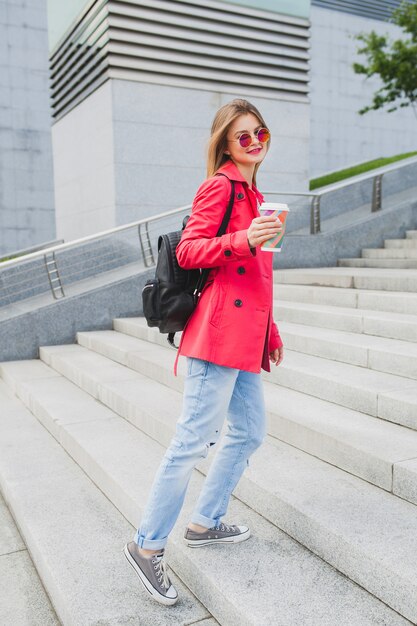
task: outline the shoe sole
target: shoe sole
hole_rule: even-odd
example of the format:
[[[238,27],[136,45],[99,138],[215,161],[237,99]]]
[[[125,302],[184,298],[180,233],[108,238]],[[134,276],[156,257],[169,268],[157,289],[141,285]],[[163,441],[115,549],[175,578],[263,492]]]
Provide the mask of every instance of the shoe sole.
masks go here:
[[[204,539],[200,540],[196,539],[188,539],[184,537],[183,539],[185,543],[188,547],[201,547],[212,544],[229,543],[239,543],[249,538],[251,533],[249,528],[246,532],[231,537],[227,537],[215,539]]]
[[[158,593],[149,581],[136,562],[131,555],[126,544],[123,549],[123,552],[130,565],[131,565],[138,576],[144,587],[151,597],[160,603],[166,605],[172,605],[176,603],[178,599],[178,595],[172,599],[162,595]]]

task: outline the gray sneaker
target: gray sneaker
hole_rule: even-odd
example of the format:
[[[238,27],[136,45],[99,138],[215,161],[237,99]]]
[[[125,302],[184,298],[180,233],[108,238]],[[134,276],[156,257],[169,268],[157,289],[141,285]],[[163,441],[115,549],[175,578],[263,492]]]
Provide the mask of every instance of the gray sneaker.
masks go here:
[[[187,527],[184,534],[184,540],[187,546],[192,547],[198,547],[208,545],[214,543],[236,543],[241,542],[249,538],[250,534],[250,529],[245,526],[228,525],[221,522],[218,526],[213,527],[202,533],[196,532]]]
[[[172,605],[176,603],[178,599],[178,594],[175,588],[171,583],[166,570],[166,566],[163,557],[163,549],[157,553],[147,558],[140,554],[136,542],[132,541],[124,545],[124,553],[127,559],[139,577],[145,588],[152,597],[159,602],[166,605]]]

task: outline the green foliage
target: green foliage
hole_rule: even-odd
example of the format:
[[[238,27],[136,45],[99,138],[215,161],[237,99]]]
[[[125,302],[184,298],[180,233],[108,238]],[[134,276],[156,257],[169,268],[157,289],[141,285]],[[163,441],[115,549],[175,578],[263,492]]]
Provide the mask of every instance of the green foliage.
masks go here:
[[[417,155],[417,152],[411,152],[389,157],[376,159],[371,161],[368,161],[352,167],[341,170],[310,180],[310,191],[320,187],[338,182],[345,179],[364,173],[373,169],[381,167],[397,161]]]
[[[389,104],[388,113],[411,105],[416,115],[417,89],[417,0],[410,3],[404,1],[392,14],[391,21],[401,27],[404,32],[404,38],[389,42],[387,36],[381,36],[374,31],[357,35],[356,39],[363,42],[364,46],[358,49],[358,53],[366,56],[367,64],[354,63],[353,68],[356,73],[365,75],[367,77],[378,75],[384,85],[374,93],[372,104],[363,108],[358,112],[362,115],[371,110],[377,110]]]

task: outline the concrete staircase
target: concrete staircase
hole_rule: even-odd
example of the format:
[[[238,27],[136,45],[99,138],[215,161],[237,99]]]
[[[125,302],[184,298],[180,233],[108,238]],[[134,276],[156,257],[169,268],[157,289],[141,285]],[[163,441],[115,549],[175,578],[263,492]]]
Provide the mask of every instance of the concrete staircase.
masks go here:
[[[385,240],[383,248],[376,248],[362,249],[362,258],[351,258],[341,259],[337,262],[339,266],[350,267],[385,268],[396,268],[417,269],[417,230],[406,230],[406,239],[397,239]]]
[[[172,372],[175,353],[161,336],[140,318],[114,319],[114,330],[77,333],[77,344],[41,347],[40,359],[0,363],[0,486],[58,616],[64,625],[175,624],[267,626],[393,626],[417,623],[417,270],[341,267],[333,268],[280,270],[275,273],[275,313],[286,348],[284,363],[264,376],[269,426],[266,441],[254,455],[234,492],[226,521],[250,525],[253,537],[235,548],[213,546],[191,551],[182,541],[183,530],[215,451],[195,469],[181,516],[169,539],[166,556],[182,599],[172,608],[161,607],[148,598],[122,555],[122,546],[133,536],[163,452],[172,437],[180,408],[185,364],[181,358],[178,378]]]
[[[0,624],[4,625],[23,626],[30,624],[42,626],[59,626],[60,623],[53,610],[31,559],[10,513],[3,499],[0,494],[0,573],[1,589],[0,612]],[[32,611],[27,609],[33,607]]]

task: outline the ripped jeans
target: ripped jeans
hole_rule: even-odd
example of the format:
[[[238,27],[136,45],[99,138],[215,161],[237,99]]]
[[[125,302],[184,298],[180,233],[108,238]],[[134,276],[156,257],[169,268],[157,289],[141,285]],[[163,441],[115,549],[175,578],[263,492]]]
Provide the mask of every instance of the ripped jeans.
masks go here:
[[[163,549],[182,507],[186,491],[193,469],[200,459],[206,457],[210,448],[218,440],[226,414],[228,419],[226,432],[220,448],[215,455],[192,514],[190,522],[209,528],[219,524],[226,512],[230,496],[248,463],[249,456],[262,444],[266,430],[266,420],[261,375],[218,365],[208,361],[187,357],[187,375],[184,386],[183,410],[176,426],[176,432],[158,468],[142,518],[134,539],[139,546],[148,549]]]

